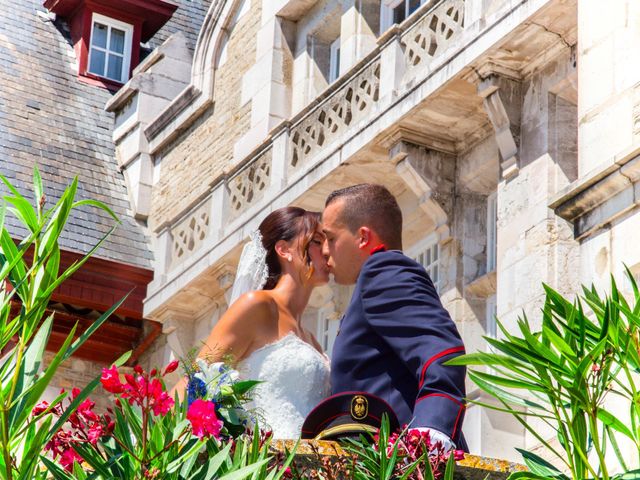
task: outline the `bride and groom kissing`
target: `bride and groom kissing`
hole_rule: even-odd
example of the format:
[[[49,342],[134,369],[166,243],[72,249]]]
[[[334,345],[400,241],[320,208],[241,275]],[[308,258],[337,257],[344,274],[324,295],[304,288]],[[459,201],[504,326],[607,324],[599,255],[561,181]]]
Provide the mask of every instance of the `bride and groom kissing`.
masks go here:
[[[295,207],[285,207],[274,211],[264,219],[242,254],[228,310],[214,327],[199,355],[211,362],[230,355],[242,377],[262,381],[255,389],[254,405],[277,438],[313,438],[331,425],[379,422],[380,413],[385,411],[402,425],[429,430],[433,442],[442,441],[446,448],[467,449],[461,430],[465,407],[465,368],[443,365],[446,361],[464,352],[464,346],[454,323],[442,305],[432,282],[422,266],[402,253],[402,214],[395,198],[384,186],[372,184],[361,184],[335,191],[328,197],[322,214]],[[313,335],[302,327],[301,320],[313,289],[328,282],[331,274],[340,285],[355,285],[353,295],[340,324],[331,359],[327,357]]]

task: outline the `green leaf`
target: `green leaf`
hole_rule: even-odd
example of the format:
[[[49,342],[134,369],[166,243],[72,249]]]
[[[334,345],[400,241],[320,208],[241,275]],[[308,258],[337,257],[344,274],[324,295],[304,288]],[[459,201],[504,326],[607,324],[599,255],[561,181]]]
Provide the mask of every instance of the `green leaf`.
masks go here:
[[[88,205],[96,207],[101,209],[108,213],[118,224],[120,221],[116,214],[104,203],[96,200],[84,199],[73,203],[72,208],[76,208],[84,205]]]
[[[563,473],[550,463],[532,452],[518,448],[515,449],[521,454],[526,465],[533,474],[541,476],[535,478],[567,478]]]
[[[41,454],[40,458],[48,470],[53,476],[54,479],[59,480],[75,480],[75,477],[66,472],[66,471],[56,463],[51,460],[45,456]]]
[[[615,416],[601,407],[597,407],[597,418],[604,423],[604,424],[628,437],[633,440],[636,441],[632,433],[627,426],[623,423]]]
[[[249,465],[240,468],[234,471],[228,473],[222,476],[219,480],[242,480],[253,474],[255,472],[259,470],[262,466],[266,465],[269,459],[265,459],[254,464]]]

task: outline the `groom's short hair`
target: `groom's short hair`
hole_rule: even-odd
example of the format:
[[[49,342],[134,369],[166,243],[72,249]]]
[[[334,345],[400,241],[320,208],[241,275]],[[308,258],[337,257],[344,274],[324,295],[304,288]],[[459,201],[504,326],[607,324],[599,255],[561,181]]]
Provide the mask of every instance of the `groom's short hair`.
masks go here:
[[[378,184],[358,184],[334,191],[327,198],[325,207],[338,200],[343,201],[343,208],[339,220],[344,223],[353,234],[362,226],[366,226],[372,229],[386,245],[388,249],[402,249],[402,213],[395,198],[386,187]]]

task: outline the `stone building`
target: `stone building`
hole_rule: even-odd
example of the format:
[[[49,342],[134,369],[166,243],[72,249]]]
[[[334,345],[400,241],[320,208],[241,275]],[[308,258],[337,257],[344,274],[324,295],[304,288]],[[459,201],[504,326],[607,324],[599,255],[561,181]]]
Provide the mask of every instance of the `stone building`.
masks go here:
[[[291,204],[321,211],[326,195],[336,188],[365,181],[383,182],[398,197],[405,219],[405,251],[426,266],[470,351],[487,348],[482,335],[497,336],[494,314],[510,329],[523,311],[534,321],[543,298],[542,281],[571,296],[583,281],[605,289],[610,273],[620,278],[624,261],[634,273],[640,272],[640,252],[631,240],[640,220],[636,213],[640,124],[640,65],[633,56],[640,43],[640,1],[622,0],[604,3],[593,0],[213,0],[196,22],[199,34],[185,34],[175,21],[171,36],[159,37],[126,84],[105,102],[114,119],[115,161],[126,182],[132,215],[145,227],[154,257],[154,276],[144,300],[144,317],[162,323],[162,334],[143,357],[151,364],[161,364],[198,346],[227,307],[227,298],[242,244],[270,210]],[[465,431],[473,454],[517,459],[514,447],[536,445],[519,426],[503,416],[472,406],[467,411]],[[315,294],[305,320],[328,351],[350,291],[331,285]],[[194,3],[183,0],[175,15]],[[471,398],[482,395],[469,384]]]
[[[510,327],[523,309],[534,318],[543,298],[542,281],[566,293],[575,292],[581,278],[591,279],[619,268],[598,228],[610,220],[603,218],[587,229],[578,217],[591,201],[576,191],[589,170],[631,145],[632,116],[631,106],[623,120],[617,118],[616,135],[586,157],[582,153],[593,135],[578,132],[595,129],[601,137],[614,124],[607,115],[618,115],[624,108],[608,98],[633,103],[632,86],[640,76],[611,77],[610,91],[597,91],[593,78],[578,95],[578,67],[598,70],[602,60],[613,73],[618,29],[630,36],[621,50],[630,55],[637,8],[627,1],[620,1],[620,27],[590,20],[598,2],[581,1],[581,17],[575,0],[318,0],[215,0],[205,16],[192,58],[176,53],[182,40],[174,36],[152,53],[106,106],[116,117],[114,136],[118,162],[126,176],[136,215],[145,218],[155,257],[153,282],[148,286],[144,315],[162,323],[164,335],[148,358],[157,364],[168,355],[184,355],[203,340],[225,309],[241,245],[270,210],[290,204],[321,211],[327,194],[336,188],[366,181],[383,182],[398,198],[405,218],[404,241],[406,252],[425,264],[470,351],[486,348],[482,335],[496,335],[495,313]],[[476,406],[468,409],[465,430],[473,453],[514,459],[513,447],[531,444],[519,426]],[[315,295],[305,321],[330,352],[338,320],[349,298],[349,289],[330,286]],[[592,40],[578,41],[578,32],[589,39],[596,33],[609,42],[610,53],[591,53]],[[598,273],[593,271],[593,240],[605,246]],[[615,186],[628,179],[612,159],[607,175],[618,175]],[[470,385],[471,397],[481,395]]]

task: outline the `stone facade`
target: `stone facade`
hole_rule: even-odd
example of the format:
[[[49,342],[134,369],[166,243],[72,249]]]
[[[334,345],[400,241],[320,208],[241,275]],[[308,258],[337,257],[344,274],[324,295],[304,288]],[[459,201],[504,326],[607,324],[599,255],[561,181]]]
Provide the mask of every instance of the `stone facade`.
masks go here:
[[[145,304],[145,314],[164,323],[165,335],[154,356],[181,355],[201,342],[223,312],[241,245],[269,211],[291,203],[320,211],[328,193],[339,187],[370,180],[386,184],[398,198],[405,218],[404,240],[406,253],[424,262],[470,351],[487,348],[482,335],[497,336],[494,314],[510,329],[524,311],[535,323],[543,297],[542,281],[570,296],[585,282],[604,287],[610,274],[621,276],[623,260],[640,274],[640,254],[628,240],[638,228],[637,203],[640,71],[630,58],[640,42],[640,6],[631,0],[623,0],[603,10],[595,0],[438,0],[426,1],[404,21],[393,25],[386,1],[253,0],[250,9],[237,0],[213,2],[195,50],[190,83],[144,128],[155,170],[149,225],[153,231],[156,275]],[[533,447],[535,443],[517,423],[493,412],[470,406],[464,427],[473,453],[516,460],[515,447]],[[316,292],[305,320],[330,351],[338,320],[349,298],[350,290],[333,286]],[[481,393],[469,385],[470,397],[481,398]],[[225,64],[218,68],[219,57],[227,55]]]

